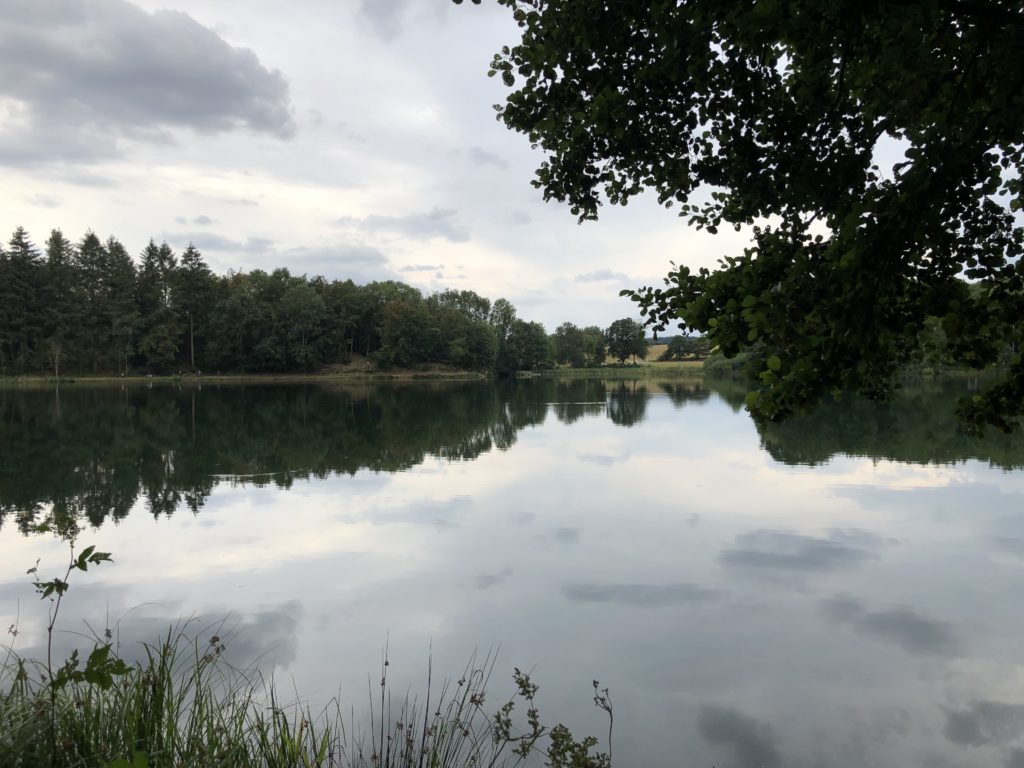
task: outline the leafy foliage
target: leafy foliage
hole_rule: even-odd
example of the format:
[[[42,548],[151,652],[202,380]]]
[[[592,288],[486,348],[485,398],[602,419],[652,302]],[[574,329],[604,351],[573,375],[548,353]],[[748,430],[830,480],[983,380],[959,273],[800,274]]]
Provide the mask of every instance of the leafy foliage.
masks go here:
[[[761,369],[761,391],[750,401],[755,414],[773,421],[800,412],[829,392],[858,391],[876,399],[890,396],[902,365],[913,359],[929,317],[939,318],[954,360],[977,368],[1003,363],[1003,381],[960,405],[968,426],[1011,429],[1024,407],[1024,366],[1020,354],[1024,300],[1024,236],[1018,215],[1024,201],[1024,15],[1018,2],[917,2],[696,0],[626,3],[496,0],[511,10],[523,39],[495,55],[490,69],[511,89],[497,117],[546,153],[534,181],[546,198],[567,202],[579,219],[595,219],[603,201],[622,205],[646,189],[696,227],[714,235],[721,226],[753,227],[751,247],[723,259],[718,270],[673,267],[664,287],[627,291],[657,329],[671,325],[703,333],[729,357],[758,342],[768,346],[778,364]],[[886,154],[903,154],[888,164]]]
[[[605,336],[609,354],[623,363],[630,356],[641,358],[646,357],[647,345],[643,327],[636,321],[630,318],[625,318],[613,322],[607,330]]]
[[[705,359],[710,352],[710,343],[706,337],[696,336],[677,335],[668,340],[665,351],[658,357],[659,361],[668,361],[690,359]]]

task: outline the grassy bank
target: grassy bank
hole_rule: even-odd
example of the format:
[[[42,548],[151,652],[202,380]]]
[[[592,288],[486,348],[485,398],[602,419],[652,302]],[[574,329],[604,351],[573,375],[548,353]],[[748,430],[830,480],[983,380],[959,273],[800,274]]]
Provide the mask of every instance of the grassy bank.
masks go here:
[[[542,376],[572,378],[593,378],[610,380],[666,378],[683,377],[693,378],[702,376],[703,361],[688,361],[658,362],[648,361],[637,364],[616,365],[611,364],[596,368],[558,368],[538,373]]]
[[[162,384],[269,383],[342,382],[400,381],[481,381],[489,378],[483,373],[466,371],[427,370],[423,371],[397,371],[383,372],[379,371],[296,374],[228,374],[196,376],[192,375],[158,375],[154,376],[136,375],[123,376],[105,375],[89,375],[62,377],[58,380],[52,377],[34,376],[0,377],[0,387],[17,387],[69,385],[125,384],[129,385]]]
[[[171,384],[186,385],[215,384],[322,383],[367,382],[470,381],[484,381],[491,378],[482,372],[451,370],[423,370],[359,371],[348,370],[340,372],[316,373],[190,375],[87,375],[62,377],[58,380],[52,377],[32,375],[8,377],[0,377],[0,388],[70,386]],[[536,372],[537,376],[575,378],[593,378],[613,380],[682,377],[694,377],[702,375],[702,361],[685,361],[663,362],[646,361],[638,364],[615,365],[610,364],[597,368],[558,368]]]
[[[178,628],[158,643],[144,646],[144,660],[119,673],[50,685],[48,679],[61,680],[61,671],[49,676],[45,662],[24,662],[11,655],[0,674],[0,764],[7,768],[310,768],[452,768],[517,766],[534,753],[556,768],[608,768],[611,758],[594,752],[596,739],[575,740],[565,727],[542,725],[536,708],[537,685],[516,669],[513,697],[489,706],[486,695],[495,659],[472,660],[457,681],[444,683],[432,691],[429,666],[422,700],[393,692],[387,683],[387,657],[362,709],[371,713],[362,723],[337,699],[316,710],[290,696],[286,698],[256,669],[238,670],[221,661],[225,641],[215,635],[201,640]],[[595,701],[611,715],[607,693],[595,685]]]
[[[495,658],[471,659],[458,681],[434,687],[429,663],[423,699],[393,693],[388,683],[389,662],[385,648],[380,671],[361,709],[370,715],[357,721],[354,701],[347,710],[337,698],[318,710],[303,702],[298,692],[285,698],[259,668],[237,669],[222,658],[229,641],[210,628],[189,633],[190,623],[170,630],[162,640],[141,646],[140,660],[131,665],[117,656],[109,629],[94,638],[91,649],[74,650],[64,662],[53,657],[53,641],[63,603],[77,574],[112,561],[111,554],[77,544],[78,527],[51,519],[36,526],[36,533],[55,533],[68,544],[68,559],[60,577],[32,582],[38,595],[49,603],[44,659],[22,659],[13,647],[18,637],[17,625],[8,628],[11,646],[0,645],[0,766],[7,768],[378,768],[452,768],[516,766],[537,752],[554,768],[606,768],[610,767],[612,710],[608,692],[594,683],[594,702],[609,715],[609,754],[591,754],[598,741],[590,737],[577,742],[564,726],[546,727],[540,720],[536,700],[538,686],[516,668],[512,696],[490,710],[485,702]],[[39,579],[39,561],[27,573]]]

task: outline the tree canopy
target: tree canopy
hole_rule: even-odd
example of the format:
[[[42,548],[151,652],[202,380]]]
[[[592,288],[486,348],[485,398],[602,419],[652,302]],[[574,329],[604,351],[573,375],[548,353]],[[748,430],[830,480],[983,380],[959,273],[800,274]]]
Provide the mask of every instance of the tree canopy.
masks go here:
[[[417,287],[391,280],[358,285],[349,280],[293,275],[285,268],[214,274],[194,244],[177,255],[169,244],[150,240],[136,262],[123,244],[112,236],[104,242],[90,230],[76,243],[54,228],[41,250],[20,226],[0,253],[0,376],[49,373],[58,378],[69,373],[266,372],[313,372],[345,365],[411,368],[437,366],[506,375],[549,368],[555,363],[552,342],[542,324],[519,318],[515,306],[504,297],[492,301],[470,290],[446,290],[425,296]],[[595,326],[579,329],[567,322],[561,328],[572,328],[572,364],[579,366],[601,366],[605,358],[604,332]]]
[[[855,391],[883,399],[894,389],[901,367],[919,353],[918,336],[937,320],[945,333],[947,358],[978,368],[1000,363],[1001,382],[960,406],[967,425],[1012,428],[1024,408],[1024,366],[1019,353],[1024,305],[1024,235],[1018,213],[1024,200],[1024,11],[1017,0],[652,0],[642,3],[607,3],[596,0],[495,0],[513,12],[523,39],[495,55],[490,69],[511,89],[497,117],[546,153],[533,182],[547,198],[565,202],[581,220],[596,219],[601,203],[623,204],[648,189],[697,229],[751,228],[751,247],[724,257],[715,271],[673,265],[663,287],[628,291],[654,327],[704,332],[728,356],[759,342],[772,350],[761,373],[762,388],[747,400],[755,414],[775,421],[805,409],[829,392]]]
[[[606,332],[606,339],[609,354],[623,363],[630,356],[641,359],[646,356],[647,348],[643,327],[636,321],[630,318],[623,318],[612,323]]]

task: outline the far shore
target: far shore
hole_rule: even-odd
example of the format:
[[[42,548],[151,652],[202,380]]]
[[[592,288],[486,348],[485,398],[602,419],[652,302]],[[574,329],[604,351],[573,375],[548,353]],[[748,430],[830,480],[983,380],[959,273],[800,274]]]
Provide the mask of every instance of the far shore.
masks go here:
[[[395,370],[389,371],[338,371],[299,373],[220,373],[199,375],[191,373],[152,375],[133,373],[127,375],[107,374],[77,374],[56,378],[37,374],[0,377],[0,387],[71,385],[172,383],[177,384],[230,383],[292,383],[448,381],[484,381],[493,377],[477,371],[433,369],[417,370]],[[597,368],[571,368],[563,367],[529,373],[523,376],[608,378],[616,379],[650,378],[660,376],[701,376],[702,361],[678,361],[664,363],[648,362],[620,365],[610,364]]]

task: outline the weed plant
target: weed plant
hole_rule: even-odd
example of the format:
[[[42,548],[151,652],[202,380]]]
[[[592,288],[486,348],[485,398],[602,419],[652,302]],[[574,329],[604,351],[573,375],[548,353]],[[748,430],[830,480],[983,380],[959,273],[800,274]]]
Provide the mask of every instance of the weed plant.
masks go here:
[[[424,700],[394,695],[388,683],[389,661],[385,650],[378,684],[370,683],[370,720],[361,722],[336,699],[316,711],[295,696],[285,697],[257,668],[237,669],[223,659],[226,641],[216,634],[200,639],[187,624],[170,629],[164,638],[144,646],[141,660],[129,666],[113,649],[109,630],[96,640],[83,665],[76,651],[58,667],[52,657],[52,635],[73,573],[109,561],[111,556],[88,547],[77,552],[73,535],[68,537],[71,558],[63,577],[34,583],[39,594],[50,602],[46,660],[22,659],[13,648],[18,628],[10,627],[11,642],[0,654],[0,766],[7,768],[442,768],[493,768],[542,763],[557,768],[610,768],[612,707],[608,692],[594,680],[594,702],[609,718],[608,753],[596,753],[597,741],[591,736],[577,741],[564,725],[542,725],[536,701],[538,686],[520,669],[514,671],[515,693],[493,710],[487,709],[487,689],[495,663],[494,655],[471,659],[460,678],[434,688],[430,664]]]

